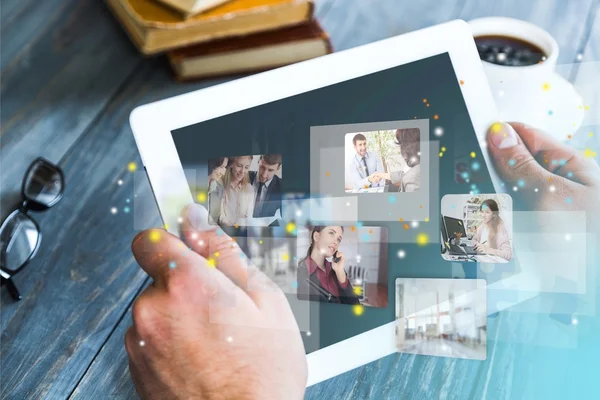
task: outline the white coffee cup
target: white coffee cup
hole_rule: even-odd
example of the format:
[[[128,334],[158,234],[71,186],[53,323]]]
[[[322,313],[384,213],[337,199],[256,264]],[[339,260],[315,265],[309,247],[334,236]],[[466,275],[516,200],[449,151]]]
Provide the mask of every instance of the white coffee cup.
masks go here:
[[[559,53],[558,43],[548,32],[533,24],[520,20],[502,17],[485,17],[469,21],[474,38],[490,35],[514,38],[535,45],[545,53],[545,58],[541,63],[523,66],[508,66],[482,61],[497,106],[503,120],[510,121],[520,121],[544,130],[559,139],[564,140],[578,129],[583,119],[582,100],[571,84],[555,72]]]

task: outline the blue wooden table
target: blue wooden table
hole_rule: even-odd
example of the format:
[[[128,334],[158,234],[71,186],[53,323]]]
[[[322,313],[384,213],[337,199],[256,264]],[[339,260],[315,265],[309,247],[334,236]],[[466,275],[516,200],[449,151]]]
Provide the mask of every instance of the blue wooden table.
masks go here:
[[[53,209],[35,215],[46,237],[37,258],[14,279],[26,297],[21,302],[13,303],[4,287],[1,294],[1,399],[82,398],[131,398],[136,396],[128,371],[123,337],[131,321],[130,304],[150,281],[131,257],[130,242],[137,231],[161,224],[146,178],[126,169],[130,162],[141,165],[128,122],[129,113],[137,105],[220,83],[224,80],[186,84],[175,83],[164,58],[142,59],[101,0],[1,0],[1,44],[1,218],[5,217],[18,202],[21,180],[28,164],[40,154],[63,167],[68,184],[64,199]],[[488,360],[484,362],[395,354],[307,389],[307,398],[458,398],[589,398],[599,374],[599,321],[594,315],[580,316],[578,327],[554,321],[546,315],[529,311],[536,303],[523,310],[503,312],[489,320]],[[459,0],[317,0],[316,13],[338,51],[457,18],[466,19],[494,15],[515,17],[536,23],[553,34],[561,47],[559,72],[584,93],[590,109],[581,132],[595,131],[600,137],[598,117],[600,113],[600,16],[598,0],[509,0],[505,1]],[[123,212],[124,205],[136,198],[136,206],[150,211],[141,216]],[[555,345],[540,341],[551,333]],[[589,277],[598,288],[598,272]],[[110,213],[113,206],[120,210],[117,214]]]

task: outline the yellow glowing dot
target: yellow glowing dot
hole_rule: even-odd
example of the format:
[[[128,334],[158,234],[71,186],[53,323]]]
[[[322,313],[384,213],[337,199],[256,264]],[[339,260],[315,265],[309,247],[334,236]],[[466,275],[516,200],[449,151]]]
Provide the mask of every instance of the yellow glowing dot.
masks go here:
[[[443,152],[440,152],[439,155],[439,157],[443,157]]]
[[[589,105],[587,105],[583,108],[586,110],[589,110]]]
[[[364,188],[367,189],[369,188],[369,185],[364,185]]]
[[[164,224],[164,229],[167,230],[169,229],[169,225],[168,224]]]
[[[421,209],[424,207],[421,205],[418,207]]]
[[[435,120],[439,119],[439,115],[435,114],[434,116],[434,120]]]
[[[128,165],[128,171],[131,172],[135,172],[137,169],[137,164],[134,162],[130,162]]]
[[[263,244],[263,240],[259,240],[259,244]]]
[[[354,287],[353,288],[353,292],[358,296],[360,296],[363,292],[362,287],[358,286]]]
[[[464,80],[461,80],[459,81],[460,85],[464,85]]]
[[[409,229],[409,225],[408,224],[404,224],[404,226],[403,226],[405,230],[408,230]]]
[[[240,225],[236,224],[234,226],[236,229],[240,227],[238,226]]]
[[[399,222],[403,222],[405,220],[403,218],[399,218]]]
[[[326,172],[325,174],[328,178],[329,177],[331,173],[330,172]]]
[[[580,105],[579,104],[578,109],[582,109],[583,107],[584,106]]]
[[[369,230],[369,234],[372,234],[372,230]]]
[[[156,243],[160,240],[161,236],[160,230],[151,230],[151,232],[149,234],[149,239],[151,242]]]
[[[475,158],[476,157],[476,153],[475,152],[471,152],[470,154],[471,158]]]
[[[425,98],[423,98],[423,103],[427,103],[427,99]]]
[[[591,149],[590,148],[586,148],[583,153],[585,158],[591,158],[596,157],[597,153]]]
[[[356,228],[355,226],[352,226],[351,229],[353,232],[357,229]]]
[[[218,251],[214,253],[214,256],[218,258],[220,255],[220,254]]]
[[[416,237],[416,241],[419,246],[424,246],[428,244],[429,237],[428,236],[426,233],[419,233]]]
[[[546,83],[543,84],[542,88],[545,92],[546,91],[550,90],[550,84],[546,82]]]
[[[499,133],[502,129],[502,124],[498,122],[495,122],[491,127],[492,132],[495,133]]]
[[[198,202],[202,203],[206,202],[207,196],[205,192],[199,192],[196,197]]]
[[[364,306],[358,304],[353,306],[353,313],[357,316],[359,316],[363,314],[364,312]]]
[[[425,222],[429,222],[429,218],[427,216],[425,219]]]
[[[591,137],[593,137],[593,132],[589,132],[588,136]]]
[[[288,253],[284,253],[283,255],[282,253],[282,261],[289,261],[289,255]]]
[[[208,258],[207,261],[208,266],[212,268],[215,268],[216,267],[216,263],[215,259],[211,258]]]
[[[291,234],[295,232],[296,228],[296,226],[293,222],[289,222],[286,226],[286,231]]]
[[[445,152],[446,151],[446,147],[444,145],[441,149],[442,152]]]

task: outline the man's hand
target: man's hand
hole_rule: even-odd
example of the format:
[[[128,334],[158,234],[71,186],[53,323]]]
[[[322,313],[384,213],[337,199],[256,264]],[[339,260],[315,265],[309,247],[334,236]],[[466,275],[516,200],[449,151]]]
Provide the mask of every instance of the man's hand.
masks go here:
[[[144,231],[136,236],[132,245],[134,256],[142,268],[154,279],[154,283],[143,292],[133,305],[133,325],[126,333],[125,344],[129,357],[129,369],[139,395],[144,399],[191,398],[214,399],[302,399],[307,379],[306,358],[298,327],[285,296],[269,278],[252,266],[236,244],[229,236],[208,226],[206,208],[192,204],[185,211],[181,228],[185,243],[163,230]]]
[[[381,178],[380,174],[376,172],[368,176],[368,178],[367,178],[370,183],[380,183],[378,182],[382,179]]]

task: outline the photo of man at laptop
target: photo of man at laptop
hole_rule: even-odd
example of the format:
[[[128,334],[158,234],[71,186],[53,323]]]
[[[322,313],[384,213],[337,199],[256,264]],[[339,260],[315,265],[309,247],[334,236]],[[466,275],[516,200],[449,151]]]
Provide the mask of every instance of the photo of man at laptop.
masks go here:
[[[442,213],[440,222],[442,241],[442,258],[451,261],[461,260],[468,261],[503,263],[512,260],[512,200],[508,194],[484,194],[482,195],[446,195],[442,200]]]

